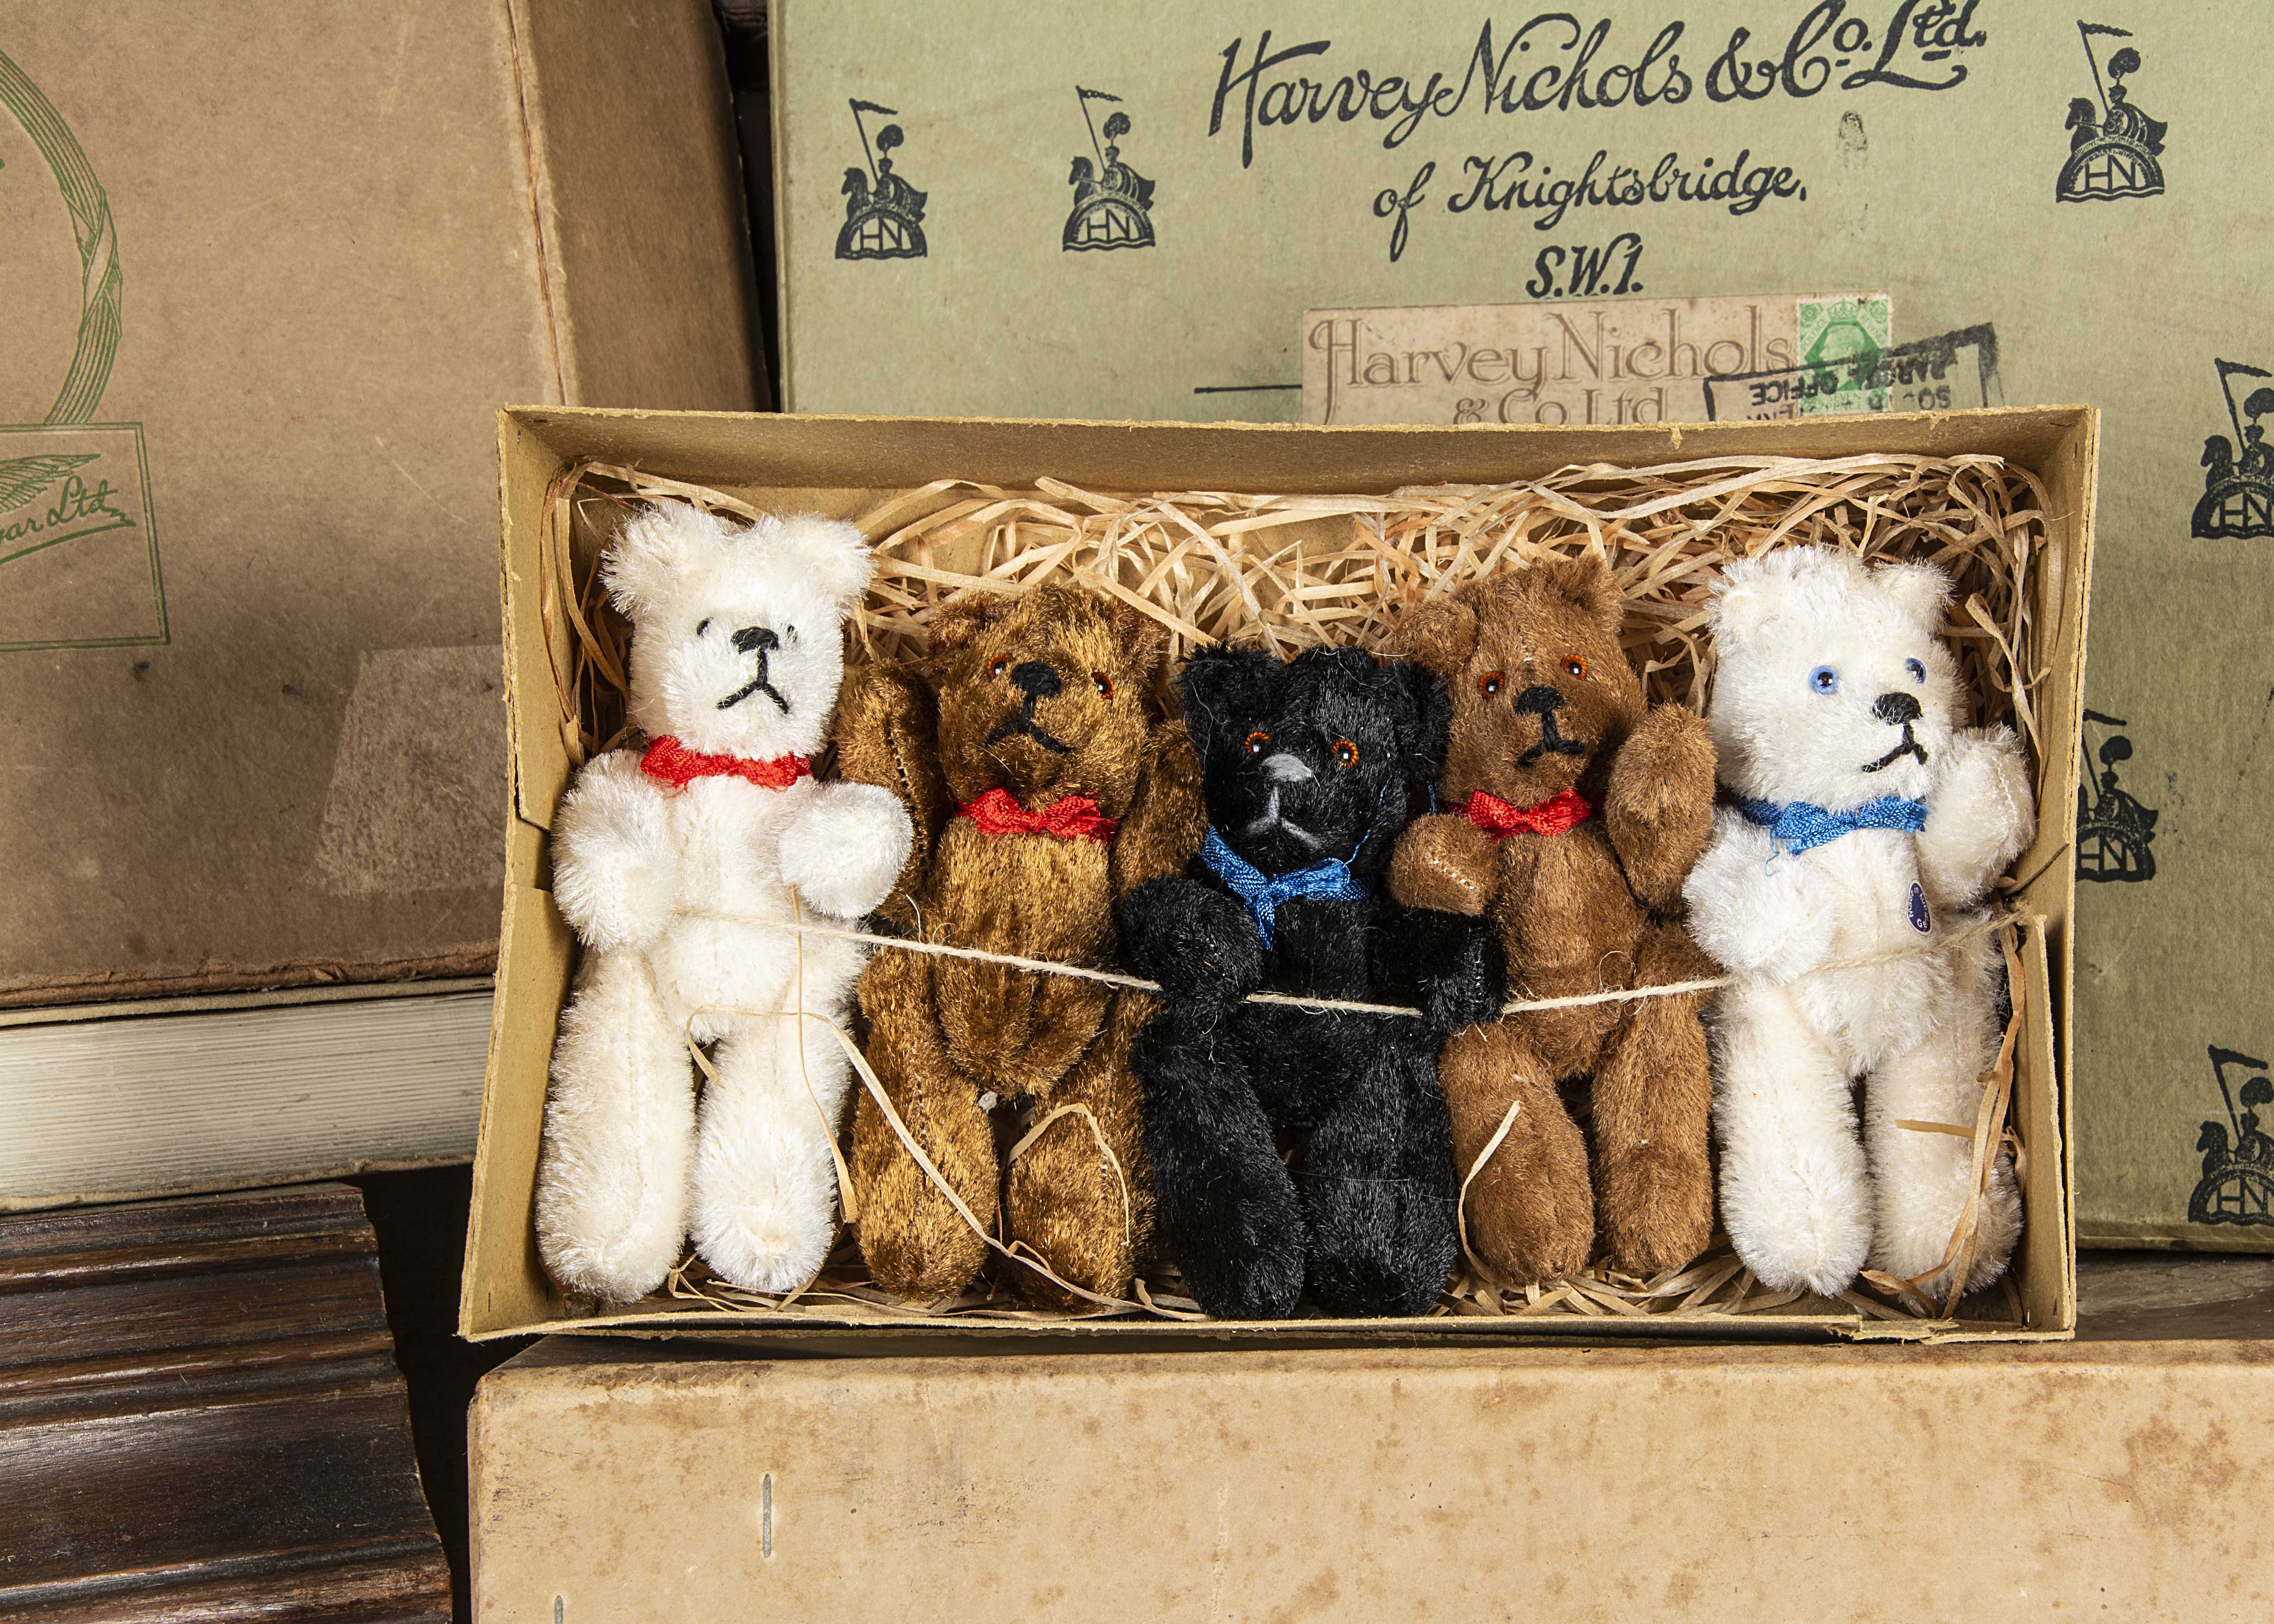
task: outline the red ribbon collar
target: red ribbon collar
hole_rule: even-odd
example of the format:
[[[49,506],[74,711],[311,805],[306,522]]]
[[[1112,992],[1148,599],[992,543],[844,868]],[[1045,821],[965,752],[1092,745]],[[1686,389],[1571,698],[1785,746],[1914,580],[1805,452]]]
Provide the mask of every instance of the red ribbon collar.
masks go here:
[[[1529,807],[1518,808],[1482,791],[1474,791],[1462,811],[1470,821],[1498,840],[1519,831],[1547,836],[1562,835],[1595,815],[1597,808],[1574,789],[1566,789],[1555,796]]]
[[[1095,800],[1083,794],[1069,794],[1037,812],[1026,810],[1007,789],[998,786],[959,807],[962,815],[971,818],[983,832],[991,837],[1007,834],[1043,834],[1066,839],[1111,840],[1119,820],[1103,816]]]
[[[767,790],[784,790],[812,773],[809,757],[791,753],[767,760],[754,760],[726,755],[712,755],[691,750],[673,735],[656,737],[641,758],[642,771],[648,776],[681,790],[698,778],[732,776]]]

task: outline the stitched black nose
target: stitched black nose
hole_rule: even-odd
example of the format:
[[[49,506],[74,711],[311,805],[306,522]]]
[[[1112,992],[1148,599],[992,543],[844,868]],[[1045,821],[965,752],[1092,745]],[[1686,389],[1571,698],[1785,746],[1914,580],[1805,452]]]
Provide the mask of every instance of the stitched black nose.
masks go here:
[[[773,650],[779,646],[779,636],[770,628],[758,626],[741,628],[734,633],[731,640],[733,646],[738,652],[748,653],[757,650]]]
[[[1061,680],[1054,668],[1043,661],[1027,661],[1015,665],[1010,673],[1010,681],[1022,692],[1035,698],[1047,698],[1058,695],[1061,691]]]
[[[1523,691],[1513,703],[1513,709],[1517,713],[1546,715],[1561,708],[1564,703],[1564,696],[1558,688],[1547,685],[1532,685]]]
[[[1899,691],[1892,691],[1881,694],[1874,703],[1873,712],[1882,721],[1890,725],[1909,724],[1916,721],[1921,716],[1921,708],[1916,697],[1909,694]]]

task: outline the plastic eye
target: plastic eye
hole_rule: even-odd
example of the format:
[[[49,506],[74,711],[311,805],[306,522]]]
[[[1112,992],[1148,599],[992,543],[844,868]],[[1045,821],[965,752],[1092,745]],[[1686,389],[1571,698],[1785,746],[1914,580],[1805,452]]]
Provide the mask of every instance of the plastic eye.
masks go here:
[[[711,622],[708,617],[699,621],[696,630],[696,635],[700,636],[704,635]]]
[[[1503,673],[1493,672],[1486,674],[1480,679],[1478,685],[1480,693],[1487,698],[1496,696],[1502,690],[1503,684]]]
[[[1348,768],[1354,766],[1359,759],[1359,751],[1353,742],[1346,739],[1336,741],[1332,748],[1334,758],[1341,767]]]
[[[1572,655],[1566,657],[1562,663],[1565,673],[1574,679],[1584,679],[1587,672],[1587,663],[1583,657]]]
[[[1839,691],[1840,680],[1836,669],[1829,665],[1819,665],[1810,673],[1807,680],[1811,691],[1821,695],[1832,695]]]
[[[1248,733],[1246,740],[1246,753],[1251,757],[1260,757],[1270,745],[1270,738],[1268,733],[1259,730]]]
[[[1104,673],[1093,672],[1093,682],[1097,693],[1103,697],[1111,700],[1113,690],[1111,681]]]
[[[1924,685],[1926,676],[1925,668],[1921,661],[1914,658],[1906,661],[1906,668],[1916,684]]]
[[[998,657],[990,665],[989,668],[990,676],[999,678],[1005,675],[1008,669],[1010,662],[1006,657]]]

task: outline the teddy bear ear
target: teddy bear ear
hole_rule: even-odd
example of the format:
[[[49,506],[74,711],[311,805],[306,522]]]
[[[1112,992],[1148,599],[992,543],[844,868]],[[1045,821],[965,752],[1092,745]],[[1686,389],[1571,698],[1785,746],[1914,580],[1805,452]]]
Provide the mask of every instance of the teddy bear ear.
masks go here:
[[[1764,558],[1736,560],[1726,567],[1721,581],[1716,585],[1708,607],[1708,622],[1718,643],[1736,648],[1753,640],[1774,609],[1778,596],[1768,589],[1767,576],[1773,572]]]
[[[1939,630],[1953,594],[1952,584],[1946,572],[1931,565],[1921,563],[1883,563],[1873,566],[1869,573],[1871,583],[1888,594],[1907,613],[1930,631]]]
[[[1474,652],[1479,636],[1479,617],[1466,591],[1434,597],[1404,612],[1392,625],[1388,651],[1412,661],[1442,676],[1449,677],[1464,668]]]
[[[652,504],[624,524],[605,548],[601,561],[601,579],[615,605],[636,620],[660,606],[704,556],[723,545],[727,527],[714,515],[687,503],[665,501]]]
[[[1019,600],[1007,594],[976,592],[949,600],[934,610],[928,625],[930,655],[936,659],[952,658],[971,645],[1014,609]]]
[[[1406,776],[1418,782],[1434,781],[1442,772],[1449,744],[1452,706],[1447,683],[1430,669],[1416,661],[1385,661],[1385,666],[1401,682],[1411,706],[1401,718],[1397,732],[1400,747],[1406,758]]]
[[[1178,680],[1183,718],[1196,752],[1204,759],[1224,735],[1237,731],[1243,738],[1264,708],[1269,688],[1280,663],[1267,652],[1219,644],[1196,650],[1184,661]]]
[[[1130,664],[1151,680],[1156,676],[1166,646],[1166,629],[1152,617],[1125,600],[1117,598],[1109,599],[1107,612],[1109,624]]]
[[[874,570],[874,559],[865,536],[851,523],[812,515],[799,515],[782,519],[779,533],[780,547],[805,568],[840,612],[855,606],[867,588]]]
[[[1615,634],[1623,617],[1623,598],[1608,561],[1590,553],[1572,558],[1554,560],[1537,567],[1546,585],[1556,595]]]

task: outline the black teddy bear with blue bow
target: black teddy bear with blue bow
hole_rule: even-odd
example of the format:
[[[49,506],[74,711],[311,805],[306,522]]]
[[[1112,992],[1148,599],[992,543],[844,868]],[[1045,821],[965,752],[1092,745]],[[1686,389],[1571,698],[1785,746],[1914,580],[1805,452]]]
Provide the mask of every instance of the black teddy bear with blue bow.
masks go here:
[[[1144,1028],[1131,1060],[1146,1092],[1145,1134],[1164,1245],[1201,1307],[1217,1318],[1268,1319],[1291,1315],[1306,1284],[1330,1312],[1419,1316],[1434,1305],[1456,1263],[1458,1179],[1436,1064],[1449,1034],[1496,1013],[1506,994],[1499,936],[1486,920],[1399,906],[1382,882],[1413,793],[1442,766],[1450,708],[1442,683],[1421,667],[1349,649],[1311,649],[1284,663],[1262,652],[1217,647],[1193,655],[1179,673],[1184,717],[1202,765],[1209,832],[1186,875],[1147,880],[1123,904],[1120,935],[1131,964],[1162,985],[1170,1007]],[[1419,1018],[1246,1002],[1254,991],[1418,1007]],[[1308,1132],[1300,1198],[1276,1139]]]

